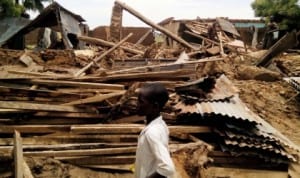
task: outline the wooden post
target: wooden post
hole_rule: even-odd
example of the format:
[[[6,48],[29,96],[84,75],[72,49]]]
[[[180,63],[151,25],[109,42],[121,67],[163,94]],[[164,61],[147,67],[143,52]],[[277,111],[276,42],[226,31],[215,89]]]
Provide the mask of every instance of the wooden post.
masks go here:
[[[112,47],[116,45],[115,43],[103,40],[103,39],[96,38],[84,36],[77,36],[78,40],[87,42],[88,43],[96,44],[105,46]],[[124,46],[120,46],[120,48],[128,52],[135,54],[139,54],[143,55],[145,53],[142,51],[138,50],[129,48]]]
[[[149,19],[144,16],[129,6],[122,2],[118,0],[116,0],[115,3],[118,4],[124,9],[130,13],[135,16],[142,21],[147,24],[159,31],[163,33],[171,38],[184,46],[189,48],[192,49],[197,50],[194,47],[187,42],[181,38],[173,34],[173,33],[166,29],[160,26],[153,22]]]
[[[23,178],[23,159],[22,142],[19,132],[15,130],[14,133],[14,158],[15,174],[15,178]]]
[[[15,178],[33,178],[33,176],[31,172],[29,167],[25,161],[23,157],[22,139],[19,132],[15,130],[14,133],[14,156],[15,174]]]
[[[219,48],[220,46],[220,50],[221,56],[224,56],[225,53],[224,52],[223,44],[221,34],[219,33],[217,33],[218,38],[220,43]]]
[[[102,55],[95,59],[83,68],[76,73],[75,76],[76,77],[80,76],[80,75],[88,69],[95,63],[96,63],[102,59],[104,57],[113,51],[117,48],[122,44],[134,34],[131,33],[122,40],[114,46],[107,51],[102,54]]]

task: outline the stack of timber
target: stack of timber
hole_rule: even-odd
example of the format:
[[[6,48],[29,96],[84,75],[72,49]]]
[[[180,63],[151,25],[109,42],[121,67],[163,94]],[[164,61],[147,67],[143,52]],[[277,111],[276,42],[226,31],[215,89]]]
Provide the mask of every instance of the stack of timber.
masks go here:
[[[108,169],[120,171],[130,171],[129,167],[134,161],[138,135],[143,127],[144,118],[135,115],[136,101],[137,97],[135,91],[143,82],[156,81],[162,82],[170,92],[171,99],[162,114],[169,126],[171,139],[170,146],[174,152],[182,145],[203,140],[214,146],[215,150],[208,153],[215,161],[211,164],[216,165],[238,166],[245,165],[252,168],[285,170],[289,162],[297,161],[288,149],[294,150],[298,149],[288,140],[261,119],[249,112],[238,98],[236,89],[224,75],[211,76],[195,80],[195,68],[188,66],[203,62],[212,62],[220,58],[212,58],[185,62],[171,61],[162,64],[148,65],[139,67],[127,65],[123,69],[119,66],[114,70],[110,70],[97,76],[86,75],[82,77],[49,74],[31,75],[32,73],[24,73],[13,76],[1,78],[1,97],[0,106],[1,110],[0,129],[1,137],[0,142],[1,162],[6,163],[12,161],[12,154],[14,143],[13,137],[15,130],[19,132],[22,138],[22,149],[24,157],[50,157],[79,166],[101,169]],[[262,161],[269,164],[256,164]],[[248,164],[248,159],[252,160],[251,165]]]

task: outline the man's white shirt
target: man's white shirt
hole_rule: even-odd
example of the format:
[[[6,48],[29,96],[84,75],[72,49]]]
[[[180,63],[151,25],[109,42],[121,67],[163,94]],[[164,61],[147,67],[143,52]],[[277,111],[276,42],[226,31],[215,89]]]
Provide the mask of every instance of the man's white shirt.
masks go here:
[[[164,176],[168,177],[172,177],[175,173],[175,168],[169,152],[168,142],[169,140],[169,131],[167,126],[165,122],[163,121],[162,116],[159,116],[143,129],[139,136],[138,140],[138,144],[136,153],[135,172],[135,178],[145,178],[156,172]]]

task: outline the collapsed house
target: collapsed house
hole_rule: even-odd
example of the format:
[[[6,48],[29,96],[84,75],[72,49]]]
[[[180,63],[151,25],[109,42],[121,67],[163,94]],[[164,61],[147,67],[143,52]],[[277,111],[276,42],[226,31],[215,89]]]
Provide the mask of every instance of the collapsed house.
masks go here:
[[[11,28],[2,28],[6,30],[6,33],[2,33],[3,38],[0,43],[1,47],[13,49],[25,49],[26,45],[31,45],[38,46],[40,42],[41,48],[49,48],[56,49],[54,48],[65,49],[80,49],[85,45],[81,43],[76,39],[76,35],[88,34],[88,29],[86,25],[81,22],[86,21],[79,15],[77,15],[66,9],[60,5],[56,1],[46,8],[34,19],[28,23],[28,20],[16,19],[6,19],[0,22],[7,24],[16,24],[9,27]],[[27,20],[27,23],[22,22]],[[16,26],[17,28],[13,28]]]
[[[203,39],[199,37],[199,39],[195,38],[195,35],[199,35],[203,37],[209,38],[208,30],[212,27],[213,24],[219,24],[223,31],[224,31],[229,35],[230,33],[234,35],[239,39],[249,46],[255,47],[262,40],[265,33],[265,24],[260,20],[252,20],[234,19],[222,18],[210,19],[206,19],[198,18],[194,20],[174,20],[173,18],[169,18],[159,23],[161,25],[184,39],[189,41],[189,42],[201,44]],[[166,44],[172,46],[173,44],[166,38]]]
[[[7,165],[12,163],[26,174],[43,175],[44,167],[34,161],[40,159],[52,159],[78,166],[99,171],[118,172],[118,177],[132,176],[131,166],[134,162],[138,134],[144,126],[144,118],[136,116],[136,89],[145,82],[162,82],[170,93],[170,100],[162,113],[170,129],[170,146],[174,161],[182,177],[193,177],[242,176],[231,173],[237,171],[257,177],[289,177],[291,165],[298,162],[300,148],[265,121],[265,118],[250,110],[240,97],[240,91],[233,84],[235,68],[232,58],[226,57],[233,53],[245,54],[244,46],[228,44],[239,34],[232,24],[223,19],[218,20],[220,28],[215,39],[202,38],[204,43],[194,43],[203,32],[207,35],[208,26],[187,26],[190,37],[186,38],[154,23],[125,4],[116,1],[112,18],[110,38],[102,39],[77,35],[78,39],[94,46],[98,51],[89,51],[75,50],[65,51],[57,50],[46,51],[41,54],[1,49],[0,57],[2,66],[0,81],[0,134],[0,162]],[[151,47],[138,48],[136,44],[124,43],[131,36],[122,33],[121,13],[124,8],[166,36],[171,44],[178,45],[179,50],[173,45],[172,58],[162,58],[161,49],[151,51]],[[12,167],[2,167],[0,171],[1,175],[12,175]],[[204,46],[211,57],[195,57],[195,53],[201,53]],[[26,164],[29,169],[19,168]],[[200,32],[193,38],[194,32]],[[155,55],[145,55],[151,52]],[[187,50],[187,54],[182,49]]]

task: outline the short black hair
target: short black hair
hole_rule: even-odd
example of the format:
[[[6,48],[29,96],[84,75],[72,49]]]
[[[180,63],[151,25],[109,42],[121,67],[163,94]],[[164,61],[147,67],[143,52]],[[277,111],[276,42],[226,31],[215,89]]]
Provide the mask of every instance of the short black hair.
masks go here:
[[[160,111],[163,108],[167,102],[169,98],[169,95],[167,90],[164,85],[158,82],[154,82],[150,83],[145,83],[141,88],[141,90],[145,91],[146,95],[147,96],[145,96],[148,101],[154,104],[158,103]]]

